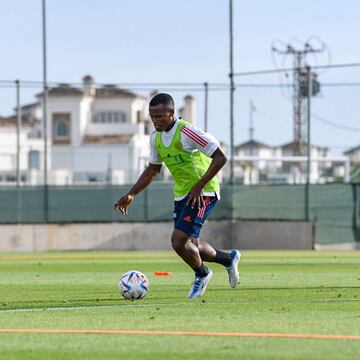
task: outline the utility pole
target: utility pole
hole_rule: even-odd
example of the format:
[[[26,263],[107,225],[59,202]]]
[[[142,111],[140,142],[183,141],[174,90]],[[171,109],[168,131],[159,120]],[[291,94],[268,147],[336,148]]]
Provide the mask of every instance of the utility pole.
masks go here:
[[[206,81],[204,84],[204,98],[205,96],[204,103],[204,129],[206,133],[208,130],[208,84]]]
[[[253,141],[254,129],[253,119],[253,115],[256,110],[255,105],[254,107],[253,101],[254,100],[250,99],[249,104],[249,130],[250,148],[250,154],[251,156],[254,155],[254,151],[252,141]]]
[[[253,101],[254,100],[250,99],[249,104],[249,136],[250,140],[253,140],[254,131],[253,116],[254,112],[256,111],[256,107],[254,106]]]
[[[306,151],[307,131],[308,127],[307,122],[307,112],[306,108],[307,104],[304,100],[308,95],[306,89],[307,85],[306,60],[307,55],[311,53],[318,53],[324,51],[325,47],[324,45],[320,48],[315,48],[308,43],[305,43],[303,49],[297,49],[289,43],[285,49],[279,49],[273,46],[272,51],[283,55],[293,55],[293,81],[294,85],[293,92],[293,133],[294,155],[306,155]],[[316,95],[314,91],[312,95]]]

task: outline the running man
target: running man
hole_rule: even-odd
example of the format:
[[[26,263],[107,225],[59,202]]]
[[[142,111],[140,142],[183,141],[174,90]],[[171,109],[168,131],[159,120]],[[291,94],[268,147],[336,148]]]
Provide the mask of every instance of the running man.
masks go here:
[[[212,270],[205,266],[203,262],[213,262],[224,265],[228,273],[230,286],[234,289],[239,282],[239,276],[238,265],[241,255],[238,250],[233,250],[229,253],[214,248],[206,242],[200,239],[200,230],[219,199],[219,183],[216,175],[226,163],[226,156],[220,146],[219,142],[211,135],[174,116],[175,108],[173,99],[169,94],[161,93],[152,98],[149,105],[149,114],[156,130],[152,134],[150,140],[151,148],[149,165],[129,191],[114,204],[114,208],[119,210],[125,216],[128,212],[128,208],[136,195],[149,185],[161,169],[162,163],[166,165],[174,179],[174,228],[171,238],[171,243],[174,250],[195,272],[195,279],[188,294],[188,299],[203,295],[212,276]]]

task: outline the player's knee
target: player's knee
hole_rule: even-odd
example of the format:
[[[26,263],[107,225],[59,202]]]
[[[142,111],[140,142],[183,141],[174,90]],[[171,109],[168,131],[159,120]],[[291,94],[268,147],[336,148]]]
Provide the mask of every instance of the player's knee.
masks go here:
[[[171,241],[172,248],[177,252],[178,252],[184,249],[185,247],[182,241],[180,241],[180,239],[176,237],[172,236]]]
[[[200,239],[198,238],[191,238],[191,242],[197,247],[199,248],[200,244]]]
[[[172,234],[171,241],[172,247],[176,252],[180,252],[184,250],[186,245],[186,243],[188,240],[187,236],[181,232],[174,230],[174,232]]]

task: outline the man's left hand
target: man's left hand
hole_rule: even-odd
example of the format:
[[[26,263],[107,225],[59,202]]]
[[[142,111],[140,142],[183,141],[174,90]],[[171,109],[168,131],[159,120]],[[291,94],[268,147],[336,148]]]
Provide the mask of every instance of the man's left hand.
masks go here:
[[[191,205],[191,208],[194,208],[196,205],[199,209],[201,208],[205,205],[204,200],[202,194],[202,188],[198,186],[194,186],[191,190],[188,195],[188,199],[186,203],[186,205]]]

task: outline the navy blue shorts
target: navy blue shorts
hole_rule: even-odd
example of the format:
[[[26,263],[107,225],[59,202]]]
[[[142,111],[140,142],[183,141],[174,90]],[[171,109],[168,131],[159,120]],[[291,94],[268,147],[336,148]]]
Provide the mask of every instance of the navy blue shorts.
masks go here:
[[[205,204],[201,209],[196,208],[198,207],[191,208],[191,202],[188,206],[186,203],[189,197],[187,197],[182,200],[178,201],[174,201],[174,211],[173,215],[175,224],[174,228],[182,231],[192,238],[199,238],[201,229],[205,221],[215,206],[218,200],[216,196],[204,196],[204,200]]]

